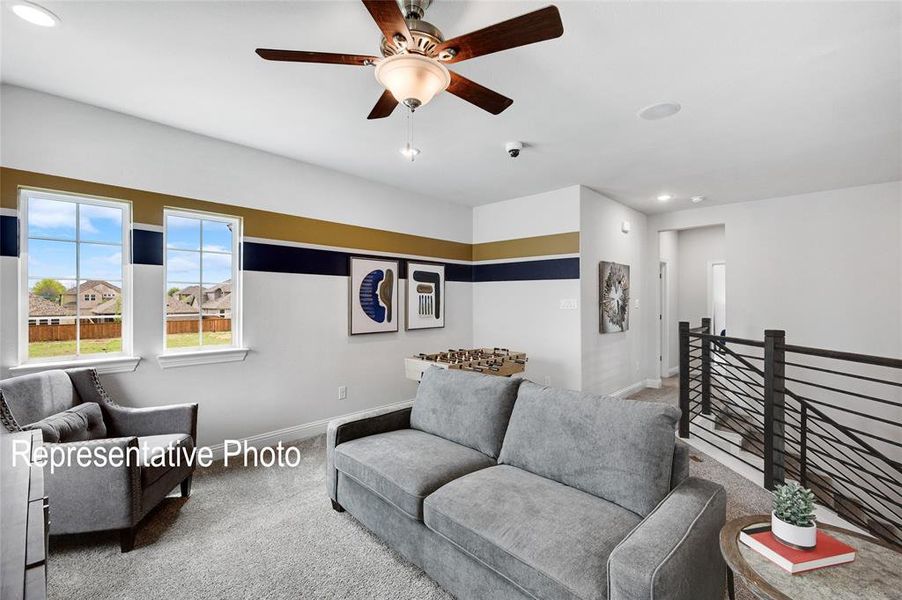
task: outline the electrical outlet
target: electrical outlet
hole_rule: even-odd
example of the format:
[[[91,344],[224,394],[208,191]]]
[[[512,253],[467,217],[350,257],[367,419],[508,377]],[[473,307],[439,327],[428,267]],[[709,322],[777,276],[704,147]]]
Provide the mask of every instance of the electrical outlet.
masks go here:
[[[578,306],[576,298],[571,298],[567,299],[560,299],[560,310],[576,310]]]
[[[338,399],[341,400],[347,399],[347,386],[339,386],[338,389]]]
[[[551,378],[549,375],[545,375],[543,381],[545,386],[550,386],[551,384]]]

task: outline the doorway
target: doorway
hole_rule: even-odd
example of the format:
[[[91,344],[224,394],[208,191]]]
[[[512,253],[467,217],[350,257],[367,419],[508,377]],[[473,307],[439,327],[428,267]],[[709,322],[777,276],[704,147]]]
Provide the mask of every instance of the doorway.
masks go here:
[[[711,315],[712,323],[713,333],[717,335],[726,335],[727,328],[726,317],[726,286],[725,261],[710,261],[708,267],[708,314]]]

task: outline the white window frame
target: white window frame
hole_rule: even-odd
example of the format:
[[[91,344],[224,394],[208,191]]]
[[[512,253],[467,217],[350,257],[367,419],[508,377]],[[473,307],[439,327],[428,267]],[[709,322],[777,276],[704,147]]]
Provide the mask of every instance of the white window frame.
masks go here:
[[[243,238],[243,218],[232,215],[172,207],[164,207],[163,216],[163,276],[162,305],[163,309],[162,330],[164,351],[157,359],[162,368],[244,360],[249,349],[243,347],[243,330],[242,295],[243,287],[241,263],[241,242]],[[232,224],[231,267],[231,326],[232,340],[231,345],[199,346],[171,349],[166,346],[167,332],[166,303],[166,294],[169,282],[168,265],[168,233],[167,222],[169,216],[223,222]],[[203,228],[201,224],[200,253],[200,290],[197,296],[199,329],[202,342],[203,296]]]
[[[132,371],[136,368],[139,359],[133,356],[133,308],[131,250],[132,205],[129,201],[65,192],[22,187],[19,192],[20,251],[19,255],[18,334],[19,366],[9,370],[16,374],[37,371],[47,368],[59,368],[73,366],[97,366],[100,373]],[[122,269],[121,315],[122,323],[122,351],[115,353],[76,354],[52,357],[28,358],[29,280],[28,266],[29,251],[28,202],[35,199],[39,199],[117,208],[123,211],[121,239]],[[79,285],[80,266],[79,262],[80,226],[79,211],[77,207],[76,212],[76,237],[74,241],[76,245],[76,286]],[[78,336],[78,321],[76,317],[76,331]],[[76,289],[76,299],[80,295]]]

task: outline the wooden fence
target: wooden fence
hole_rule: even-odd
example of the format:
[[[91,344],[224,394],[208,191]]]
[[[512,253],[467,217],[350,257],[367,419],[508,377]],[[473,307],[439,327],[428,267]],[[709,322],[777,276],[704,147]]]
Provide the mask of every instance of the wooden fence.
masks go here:
[[[29,324],[29,342],[67,341],[76,339],[76,324],[49,325],[41,324],[42,325]],[[81,339],[112,339],[121,337],[121,323],[117,322],[91,323],[86,322],[81,324]],[[167,321],[167,334],[198,333],[198,320],[192,319],[190,320],[175,320]],[[220,332],[231,331],[231,318],[205,317],[203,321],[203,332]]]

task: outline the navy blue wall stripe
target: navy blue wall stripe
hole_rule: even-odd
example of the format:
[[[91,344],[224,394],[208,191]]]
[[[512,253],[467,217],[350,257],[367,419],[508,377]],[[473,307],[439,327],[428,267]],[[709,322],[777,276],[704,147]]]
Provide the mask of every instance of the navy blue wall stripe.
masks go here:
[[[308,248],[251,242],[244,242],[244,270],[254,271],[341,276],[349,276],[349,257],[356,256],[378,259],[387,257],[371,256],[361,253]],[[472,281],[472,269],[470,265],[429,261],[422,261],[437,264],[446,264],[446,281]],[[406,259],[399,259],[399,278],[406,278]]]
[[[163,233],[161,232],[138,229],[132,229],[132,264],[159,265],[163,265]]]
[[[308,248],[255,242],[243,242],[244,270],[283,273],[349,276],[349,256],[368,256],[362,253]],[[579,257],[553,259],[473,265],[435,261],[422,261],[445,265],[447,281],[475,282],[527,280],[579,279]],[[133,264],[163,265],[163,232],[132,229],[132,260]],[[19,252],[17,217],[0,215],[0,256],[18,256]],[[399,278],[406,278],[407,260],[400,259]],[[377,259],[384,257],[370,256]]]
[[[472,282],[478,282],[529,280],[576,279],[580,278],[579,257],[553,259],[485,264],[479,264],[474,266]]]
[[[17,216],[0,215],[0,256],[19,256],[18,230],[18,220]]]

